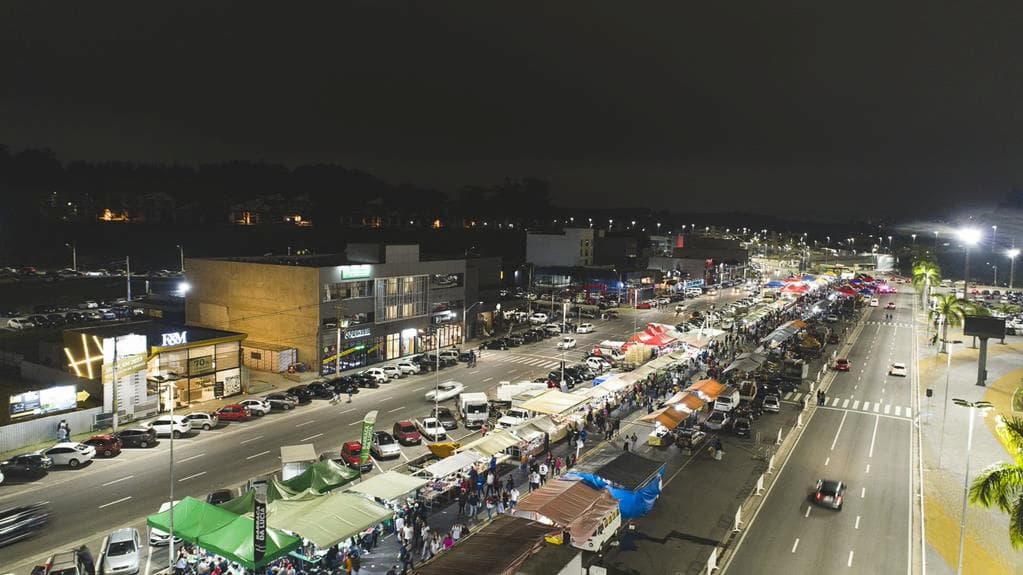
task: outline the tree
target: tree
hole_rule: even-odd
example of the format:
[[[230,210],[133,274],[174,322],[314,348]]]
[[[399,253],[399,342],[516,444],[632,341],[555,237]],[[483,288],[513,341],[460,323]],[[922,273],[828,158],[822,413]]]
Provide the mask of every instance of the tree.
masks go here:
[[[930,299],[930,286],[941,282],[940,269],[936,263],[929,260],[922,259],[914,262],[912,273],[912,282],[916,289],[921,292],[924,303],[929,305]]]
[[[929,311],[929,320],[939,319],[942,324],[942,331],[941,336],[942,342],[941,351],[945,353],[946,349],[947,332],[949,327],[957,327],[961,325],[965,316],[970,314],[976,310],[976,306],[964,299],[956,297],[954,293],[938,297],[936,306]]]
[[[996,507],[1009,515],[1009,539],[1013,548],[1019,550],[1023,549],[1023,418],[1017,417],[1006,418],[998,428],[998,433],[1013,457],[1014,463],[1000,462],[987,467],[974,479],[969,492],[969,500],[975,505],[987,508]]]

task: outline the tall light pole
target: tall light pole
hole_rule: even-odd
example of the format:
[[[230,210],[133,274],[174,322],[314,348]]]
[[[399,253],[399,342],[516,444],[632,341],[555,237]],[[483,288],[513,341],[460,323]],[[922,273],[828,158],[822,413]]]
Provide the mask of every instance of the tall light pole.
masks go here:
[[[970,412],[968,432],[967,451],[966,455],[963,494],[962,512],[960,524],[960,538],[958,554],[958,561],[957,574],[962,575],[963,571],[963,564],[965,540],[966,518],[970,477],[969,473],[973,431],[974,413],[977,410],[981,410],[983,416],[993,407],[992,403],[984,401],[971,402],[963,399],[956,398],[952,400],[956,405],[969,408]]]
[[[963,298],[967,297],[969,276],[969,248],[979,242],[981,235],[979,229],[969,227],[959,229],[958,234],[960,239],[964,245],[965,258],[964,263],[964,283]]]
[[[1020,250],[1016,248],[1013,248],[1006,251],[1006,255],[1010,260],[1010,265],[1009,290],[1012,290],[1014,286],[1014,262],[1016,257],[1020,254]]]
[[[462,327],[462,340],[464,344],[467,340],[466,323],[466,316],[468,312],[472,310],[472,308],[483,303],[482,301],[478,301],[473,304],[467,308],[465,306],[464,298],[463,301]]]
[[[951,370],[952,345],[962,343],[962,340],[954,340],[940,339],[946,348],[947,358],[946,378],[944,396],[944,407],[941,431],[939,442],[939,469],[942,463],[944,437],[945,435],[945,422],[947,419],[947,414],[949,398],[950,368]]]
[[[185,271],[184,262],[184,258],[183,247],[180,243],[175,246],[177,247],[179,251],[180,271],[183,272]]]
[[[76,246],[74,242],[69,242],[64,245],[71,248],[72,256],[72,264],[73,262],[72,269],[77,272],[77,263]]]
[[[915,247],[915,242],[917,235],[918,234],[913,233],[912,235],[911,233],[912,242]]]
[[[998,225],[993,225],[991,226],[992,230],[992,241],[991,243],[992,251],[994,251],[997,245],[996,242]]]

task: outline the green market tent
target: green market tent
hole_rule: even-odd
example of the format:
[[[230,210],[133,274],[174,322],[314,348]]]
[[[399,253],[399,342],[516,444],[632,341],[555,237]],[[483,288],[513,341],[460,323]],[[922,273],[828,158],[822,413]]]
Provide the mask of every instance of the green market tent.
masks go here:
[[[172,510],[174,515],[174,534],[190,543],[197,543],[202,535],[215,531],[229,524],[238,516],[234,513],[191,497],[186,497],[170,509],[148,517],[147,524],[166,533],[170,533],[170,516]]]
[[[268,524],[280,529],[299,534],[321,548],[328,547],[359,533],[371,526],[377,525],[393,515],[391,510],[375,503],[359,494],[343,492],[326,495],[312,500],[277,500],[267,505]]]
[[[253,569],[264,566],[300,547],[302,543],[301,539],[273,528],[267,527],[265,556],[258,564],[254,560],[254,534],[253,519],[245,516],[236,516],[235,520],[222,528],[201,537],[197,544],[200,547],[240,564],[247,569]]]
[[[299,475],[279,484],[287,486],[287,492],[292,495],[297,494],[308,489],[321,493],[332,490],[347,484],[360,476],[360,472],[327,459],[319,461]]]

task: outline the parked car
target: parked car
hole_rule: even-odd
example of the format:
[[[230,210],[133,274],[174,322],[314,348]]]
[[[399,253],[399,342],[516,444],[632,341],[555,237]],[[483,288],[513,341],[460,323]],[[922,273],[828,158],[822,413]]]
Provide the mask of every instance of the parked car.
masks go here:
[[[90,572],[87,567],[81,552],[78,548],[55,553],[48,558],[45,563],[45,575],[88,575]]]
[[[306,390],[313,395],[313,397],[321,399],[333,399],[335,396],[335,391],[333,386],[328,386],[324,381],[315,381],[310,383],[306,386]]]
[[[763,412],[780,413],[780,402],[778,396],[774,395],[766,395],[763,400],[762,406]]]
[[[372,377],[377,383],[387,383],[390,381],[390,377],[383,370],[379,368],[370,368],[359,372],[360,375]]]
[[[851,364],[848,359],[844,358],[840,358],[835,361],[834,368],[837,372],[838,371],[848,372],[851,368]]]
[[[15,317],[8,320],[6,324],[8,328],[16,331],[20,331],[32,329],[36,326],[34,323],[26,317]]]
[[[105,575],[135,575],[139,573],[142,561],[142,544],[138,529],[128,527],[116,530],[108,536],[106,545],[101,554],[103,558],[102,571]]]
[[[162,530],[153,527],[149,527],[149,542],[150,546],[156,546],[169,545],[170,539],[170,535]],[[167,511],[173,506],[180,502],[176,500],[162,503],[159,509],[158,513],[162,513]],[[175,546],[180,542],[180,537],[174,537]]]
[[[733,431],[737,437],[750,437],[752,432],[752,425],[750,417],[740,416],[735,419],[733,425]]]
[[[639,303],[635,305],[635,309],[639,309],[648,310],[652,308],[652,304],[648,301],[644,301]]]
[[[434,389],[427,391],[424,398],[428,401],[445,401],[453,398],[460,394],[466,388],[462,383],[453,381],[448,381],[440,384]]]
[[[445,429],[436,418],[427,417],[422,419],[416,420],[416,426],[422,436],[432,441],[442,441],[448,438]]]
[[[279,409],[285,411],[291,410],[298,405],[298,399],[285,393],[278,392],[267,395],[263,399],[270,405],[272,409]]]
[[[18,455],[12,457],[6,461],[0,461],[0,474],[4,475],[6,479],[14,478],[25,479],[37,479],[46,475],[53,464],[49,458],[37,452]]]
[[[192,412],[185,416],[190,422],[192,429],[200,429],[207,431],[216,427],[219,423],[219,417],[216,413],[204,412]]]
[[[529,321],[531,324],[538,325],[547,323],[548,319],[548,314],[540,312],[536,312],[529,316]]]
[[[825,317],[825,321],[830,323],[834,323],[839,321],[839,317],[835,314],[829,314]]]
[[[232,421],[243,422],[248,420],[251,416],[251,412],[245,407],[239,404],[230,404],[221,407],[216,412],[220,420],[225,421]]]
[[[400,360],[393,365],[407,375],[411,375],[418,374],[421,370],[419,365],[409,360]]]
[[[128,448],[132,448],[136,447],[145,448],[156,445],[158,441],[155,430],[147,428],[126,428],[113,435],[122,442],[122,447]]]
[[[31,537],[48,524],[50,513],[48,503],[35,503],[34,504],[20,505],[6,509],[0,510],[0,547],[6,546]]]
[[[585,361],[587,366],[592,370],[597,373],[603,373],[611,368],[610,364],[596,357],[588,357]]]
[[[361,373],[357,373],[349,376],[360,388],[379,388],[380,385],[376,377],[372,375]]]
[[[303,404],[311,402],[313,398],[313,394],[303,385],[295,386],[287,390],[286,393],[296,398],[299,404]]]
[[[728,413],[726,412],[715,410],[711,414],[704,422],[704,428],[711,430],[720,430],[725,428],[730,424],[731,419]]]
[[[565,350],[574,348],[576,345],[576,339],[573,337],[563,337],[556,347],[559,349],[565,349]]]
[[[419,445],[422,441],[422,437],[415,425],[412,421],[406,420],[396,422],[393,426],[392,434],[402,445]]]
[[[218,489],[209,493],[206,498],[206,502],[212,505],[219,505],[231,500],[235,497],[233,490],[229,489]]]
[[[378,459],[387,459],[396,458],[401,455],[401,449],[396,439],[389,433],[385,431],[375,431],[373,435],[373,440],[371,446],[371,452],[374,457]]]
[[[592,333],[594,330],[594,325],[591,323],[581,323],[576,329],[576,333],[582,334],[585,333]]]
[[[842,511],[844,494],[846,486],[843,482],[832,480],[818,479],[813,492],[810,497],[817,505],[834,509],[838,511]]]
[[[870,307],[878,307],[880,301],[876,298],[871,298],[869,302]]]
[[[148,423],[147,427],[155,432],[157,436],[172,436],[177,439],[183,435],[188,434],[191,430],[191,423],[185,416],[177,415],[172,417],[169,415],[164,415]]]
[[[238,402],[238,405],[250,410],[248,411],[254,415],[265,415],[270,412],[270,402],[263,399],[252,398],[248,399],[244,399]]]
[[[398,379],[404,377],[407,374],[395,365],[385,365],[380,368],[381,369],[392,379]]]
[[[342,444],[340,455],[345,464],[354,469],[358,469],[365,473],[373,470],[373,462],[368,458],[365,463],[361,463],[361,457],[362,445],[360,441],[349,441]]]
[[[430,413],[430,417],[438,420],[445,429],[449,431],[457,429],[458,425],[454,413],[448,407],[442,406],[436,406]]]
[[[75,469],[90,461],[95,457],[96,451],[94,447],[80,443],[74,442],[64,442],[58,443],[51,447],[41,451],[42,455],[50,459],[55,466],[65,466]]]
[[[503,350],[507,349],[507,342],[502,338],[495,338],[497,339],[488,340],[482,343],[482,348],[490,350]]]
[[[889,369],[888,374],[893,376],[907,377],[907,369],[906,364],[897,362],[896,363],[892,363]]]
[[[113,457],[121,453],[123,445],[120,439],[114,435],[110,434],[102,434],[100,435],[94,435],[83,443],[94,448],[97,456],[107,458]]]

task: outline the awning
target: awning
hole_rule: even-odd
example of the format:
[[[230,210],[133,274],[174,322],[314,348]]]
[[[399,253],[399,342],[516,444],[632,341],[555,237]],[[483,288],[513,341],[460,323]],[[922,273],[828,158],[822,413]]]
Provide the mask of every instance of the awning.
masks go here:
[[[746,352],[736,357],[737,358],[722,371],[727,372],[737,370],[742,373],[748,373],[757,370],[766,360],[766,356],[762,354],[750,352]]]
[[[254,534],[253,519],[245,516],[238,516],[232,523],[200,539],[198,546],[239,564],[250,570],[267,565],[301,546],[302,539],[273,528],[267,528],[264,557],[258,563],[254,561]]]
[[[327,459],[316,462],[301,474],[279,484],[287,488],[280,491],[286,492],[285,496],[296,494],[309,489],[321,493],[340,487],[360,477],[360,471],[338,464],[331,460]]]
[[[605,518],[615,513],[619,504],[608,491],[595,489],[580,481],[554,479],[518,500],[515,510],[516,515],[536,520],[547,519],[560,526],[569,528],[572,538],[580,542],[587,540],[596,532]]]
[[[618,486],[631,491],[637,490],[658,476],[660,469],[664,467],[664,463],[641,456],[632,452],[612,452],[613,458],[592,456],[578,463],[572,472],[592,473]]]
[[[656,422],[668,429],[674,429],[679,425],[687,418],[689,414],[681,409],[676,409],[683,404],[677,404],[665,407],[643,416],[640,420],[647,421]]]
[[[514,575],[521,564],[545,545],[544,536],[561,531],[551,526],[504,514],[498,516],[491,522],[458,543],[456,552],[442,553],[430,561],[419,566],[415,571],[417,575]]]
[[[520,407],[533,412],[555,415],[564,413],[572,410],[586,401],[589,397],[566,393],[553,389],[523,403]]]
[[[683,406],[679,408],[689,413],[694,412],[703,408],[706,402],[697,395],[696,394],[683,391],[673,396],[666,401],[666,405],[675,406]]]
[[[238,515],[226,510],[191,497],[185,497],[171,508],[166,511],[152,515],[147,518],[147,524],[167,533],[171,533],[170,524],[170,516],[173,509],[174,534],[189,543],[197,543],[202,535],[208,534],[220,529],[234,521]]]
[[[760,340],[760,343],[765,343],[778,344],[787,340],[799,332],[803,328],[798,325],[805,327],[805,323],[797,320],[793,320],[782,325]]]
[[[313,542],[317,547],[324,548],[334,545],[394,515],[391,510],[355,493],[341,492],[326,495],[312,500],[300,501],[278,500],[267,504],[268,524],[276,528],[295,533]]]
[[[391,470],[379,475],[375,475],[355,485],[346,488],[345,492],[356,492],[368,496],[378,498],[385,501],[392,501],[427,484],[429,480],[419,477],[415,477]]]
[[[713,401],[725,390],[727,386],[713,379],[706,379],[697,382],[689,386],[686,390],[692,393],[698,394],[700,398],[706,401]]]
[[[440,478],[445,477],[453,473],[467,468],[484,458],[480,453],[474,450],[469,450],[461,452],[440,460],[416,472],[414,475],[432,478]]]
[[[459,448],[458,451],[470,450],[474,450],[487,457],[504,452],[505,449],[522,443],[523,439],[519,437],[509,430],[502,430],[498,429],[491,432],[486,436],[473,441]]]
[[[280,453],[281,463],[284,464],[299,462],[316,462],[318,457],[312,444],[299,444],[301,445],[280,446]]]

